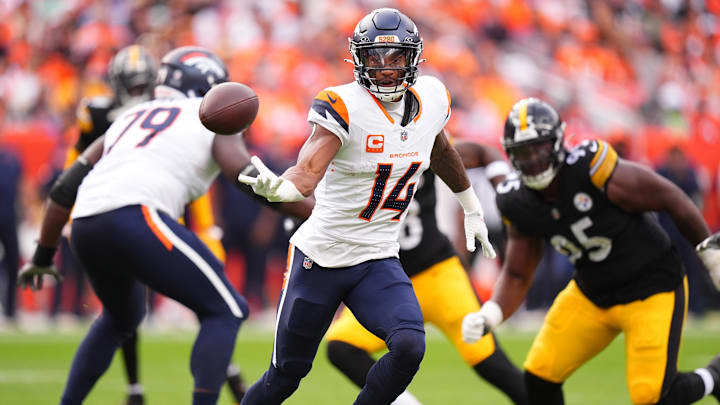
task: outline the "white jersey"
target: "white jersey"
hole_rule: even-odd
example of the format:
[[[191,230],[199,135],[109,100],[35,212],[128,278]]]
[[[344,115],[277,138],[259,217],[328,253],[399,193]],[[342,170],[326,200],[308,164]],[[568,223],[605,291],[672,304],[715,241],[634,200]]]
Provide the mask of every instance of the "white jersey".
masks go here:
[[[398,236],[417,182],[430,163],[430,156],[437,134],[441,132],[450,116],[450,96],[444,85],[433,76],[421,76],[410,90],[419,102],[419,113],[403,128],[399,117],[393,118],[376,98],[356,82],[325,89],[316,96],[308,117],[308,121],[322,126],[337,135],[342,145],[315,191],[316,203],[311,216],[291,238],[291,242],[321,266],[333,268],[350,266],[370,260],[399,256]]]
[[[198,119],[198,111],[202,98],[185,99],[160,99],[146,102],[130,108],[117,118],[105,134],[103,156],[82,182],[72,214],[75,219],[105,212],[125,206],[140,204],[162,211],[177,219],[184,213],[185,205],[204,194],[220,170],[212,156],[211,149],[215,134],[204,127]]]

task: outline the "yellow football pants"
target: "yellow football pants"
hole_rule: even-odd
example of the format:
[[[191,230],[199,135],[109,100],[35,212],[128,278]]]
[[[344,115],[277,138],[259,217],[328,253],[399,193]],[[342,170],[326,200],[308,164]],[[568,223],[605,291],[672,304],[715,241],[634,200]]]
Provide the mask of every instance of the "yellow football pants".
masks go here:
[[[687,279],[673,291],[655,294],[645,299],[607,308],[596,307],[580,290],[574,280],[557,296],[546,317],[543,325],[531,347],[524,365],[525,369],[539,377],[554,383],[562,383],[579,367],[601,351],[621,332],[625,334],[627,384],[632,402],[636,404],[655,404],[660,398],[665,384],[669,384],[677,371],[677,357],[687,305]]]

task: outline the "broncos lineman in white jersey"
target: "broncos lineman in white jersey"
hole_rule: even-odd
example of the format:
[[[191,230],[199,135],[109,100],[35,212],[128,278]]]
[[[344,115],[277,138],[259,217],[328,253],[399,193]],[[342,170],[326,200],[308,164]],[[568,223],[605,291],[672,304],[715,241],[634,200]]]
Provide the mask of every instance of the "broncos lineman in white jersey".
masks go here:
[[[213,85],[227,80],[227,69],[216,55],[202,48],[182,47],[172,51],[163,58],[155,90],[156,99],[130,108],[116,119],[105,135],[90,145],[76,162],[62,174],[52,189],[37,248],[32,261],[21,270],[20,283],[37,288],[42,287],[42,274],[58,275],[52,264],[52,257],[73,204],[71,244],[85,268],[93,287],[103,306],[102,314],[95,322],[76,353],[60,405],[81,404],[97,380],[109,366],[115,351],[135,330],[145,313],[145,285],[183,304],[195,312],[200,322],[200,328],[191,357],[191,370],[195,380],[194,405],[215,404],[231,357],[238,329],[248,314],[248,305],[227,280],[220,262],[195,234],[177,222],[187,203],[205,193],[220,171],[234,179],[245,169],[252,166],[241,136],[217,136],[203,127],[197,116],[201,98]],[[284,211],[303,218],[309,212],[309,205],[284,204]]]
[[[442,131],[450,115],[450,96],[444,85],[434,77],[417,75],[423,45],[415,24],[399,10],[384,8],[372,11],[359,22],[349,43],[357,81],[321,91],[314,100],[308,118],[314,129],[299,154],[297,164],[278,177],[266,168],[258,158],[251,159],[261,174],[256,177],[240,176],[240,180],[252,186],[256,193],[272,201],[300,201],[315,192],[316,203],[312,215],[291,238],[285,286],[278,309],[275,339],[270,369],[247,392],[241,404],[265,405],[280,404],[296,390],[301,379],[309,372],[320,342],[341,302],[345,303],[364,327],[386,342],[389,352],[372,367],[355,404],[390,404],[408,385],[417,371],[425,350],[423,318],[411,284],[398,259],[398,235],[420,175],[430,166],[455,193],[466,212],[465,226],[469,249],[474,250],[476,237],[480,240],[484,254],[490,258],[495,255],[489,242],[480,204],[471,187],[459,156]]]

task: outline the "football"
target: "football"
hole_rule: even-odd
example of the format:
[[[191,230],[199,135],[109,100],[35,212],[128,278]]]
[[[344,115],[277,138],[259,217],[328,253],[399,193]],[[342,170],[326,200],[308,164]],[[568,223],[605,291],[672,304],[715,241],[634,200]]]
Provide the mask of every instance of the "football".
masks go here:
[[[199,119],[205,127],[217,134],[224,135],[233,135],[243,131],[251,125],[257,115],[259,103],[256,93],[249,87],[243,84],[235,82],[225,82],[211,88],[204,96],[199,109]]]

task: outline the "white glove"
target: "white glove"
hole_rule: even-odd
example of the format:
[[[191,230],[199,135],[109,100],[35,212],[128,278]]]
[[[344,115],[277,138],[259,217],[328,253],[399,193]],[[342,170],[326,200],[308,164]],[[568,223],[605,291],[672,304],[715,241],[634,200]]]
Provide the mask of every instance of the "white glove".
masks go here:
[[[475,242],[476,237],[481,242],[483,256],[490,259],[494,259],[496,254],[488,238],[488,230],[484,220],[483,209],[474,191],[472,185],[465,190],[454,194],[463,208],[465,216],[464,221],[464,228],[466,239],[466,247],[469,251],[474,252],[476,247]]]
[[[52,275],[58,283],[63,281],[63,277],[53,265],[47,266],[38,266],[30,262],[23,265],[18,274],[18,278],[17,285],[23,288],[29,287],[33,290],[40,290],[43,286],[43,275]]]
[[[503,318],[502,311],[498,304],[493,301],[487,301],[479,311],[469,313],[463,318],[462,327],[462,338],[464,342],[472,344],[476,342],[502,322]]]
[[[479,240],[482,248],[482,253],[484,257],[491,259],[495,258],[496,254],[488,237],[488,230],[483,217],[482,213],[477,212],[473,213],[467,213],[466,211],[464,219],[464,227],[466,239],[466,248],[471,252],[475,251],[476,248],[475,239]]]
[[[720,290],[720,232],[719,232],[710,236],[696,246],[696,250],[698,255],[709,272],[711,278],[717,290]]]
[[[252,177],[242,174],[238,175],[238,181],[251,186],[255,193],[266,198],[269,202],[291,202],[303,200],[305,197],[300,193],[292,182],[276,175],[269,169],[264,164],[258,156],[251,156],[251,162],[257,169],[260,174],[256,177]]]

